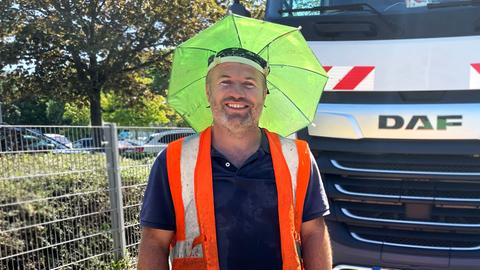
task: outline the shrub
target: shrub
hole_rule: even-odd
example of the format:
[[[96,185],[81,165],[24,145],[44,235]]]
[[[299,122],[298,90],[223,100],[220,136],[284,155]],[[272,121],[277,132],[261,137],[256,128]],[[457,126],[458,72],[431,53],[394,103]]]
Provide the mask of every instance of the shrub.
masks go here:
[[[2,258],[9,257],[0,261],[0,269],[48,269],[66,265],[71,269],[133,269],[133,261],[131,257],[119,262],[114,262],[111,218],[112,212],[110,201],[106,159],[104,153],[86,154],[62,154],[40,153],[38,154],[18,154],[0,155],[0,253]],[[130,235],[125,236],[131,244],[138,240],[138,231],[132,229],[137,228],[139,207],[151,163],[154,158],[134,159],[121,158],[124,205],[126,230]],[[136,251],[134,246],[131,250]]]

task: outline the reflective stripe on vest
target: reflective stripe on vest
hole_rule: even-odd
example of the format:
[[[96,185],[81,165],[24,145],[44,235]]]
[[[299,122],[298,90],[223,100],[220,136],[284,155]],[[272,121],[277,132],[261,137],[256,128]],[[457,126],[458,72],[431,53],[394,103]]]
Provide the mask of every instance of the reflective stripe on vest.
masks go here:
[[[208,128],[200,134],[181,139],[170,144],[167,149],[167,168],[172,198],[174,205],[176,221],[176,233],[171,253],[174,270],[201,269],[215,270],[219,269],[213,199],[213,187],[211,167],[211,129]],[[282,262],[283,270],[302,269],[299,250],[300,244],[300,234],[303,211],[303,206],[310,175],[310,152],[306,143],[302,141],[282,138],[265,130],[268,138],[274,171],[277,191]]]

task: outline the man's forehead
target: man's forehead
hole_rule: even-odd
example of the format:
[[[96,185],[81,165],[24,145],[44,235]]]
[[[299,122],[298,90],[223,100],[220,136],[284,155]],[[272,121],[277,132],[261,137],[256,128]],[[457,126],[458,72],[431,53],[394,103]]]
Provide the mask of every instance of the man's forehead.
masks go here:
[[[232,62],[220,63],[209,72],[217,78],[236,76],[242,76],[246,78],[253,79],[261,79],[264,75],[256,69],[246,64]]]

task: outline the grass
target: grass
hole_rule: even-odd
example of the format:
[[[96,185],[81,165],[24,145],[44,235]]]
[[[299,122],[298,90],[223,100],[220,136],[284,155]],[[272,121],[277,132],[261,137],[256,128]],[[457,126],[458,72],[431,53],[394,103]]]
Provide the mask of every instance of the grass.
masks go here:
[[[45,153],[25,154],[0,154],[0,253],[2,257],[11,257],[0,261],[0,269],[48,269],[72,263],[104,252],[107,254],[76,264],[72,264],[64,269],[134,269],[134,254],[116,263],[111,252],[113,245],[111,218],[110,190],[107,170],[108,166],[104,153],[84,154],[61,154]],[[134,226],[129,228],[127,238],[132,243],[138,240],[138,222],[139,204],[142,198],[150,167],[155,157],[126,158],[121,156],[120,161],[123,196],[125,224]],[[22,255],[12,256],[23,252],[27,252]]]

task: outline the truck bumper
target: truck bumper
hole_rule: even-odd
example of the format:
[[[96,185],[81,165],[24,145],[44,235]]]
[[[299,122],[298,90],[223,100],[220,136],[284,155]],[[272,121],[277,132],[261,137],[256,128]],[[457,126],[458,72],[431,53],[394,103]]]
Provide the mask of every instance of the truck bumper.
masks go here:
[[[463,252],[439,250],[425,250],[397,247],[367,243],[359,241],[351,236],[343,224],[337,222],[327,221],[331,237],[331,241],[333,253],[333,264],[336,270],[391,270],[478,270],[480,266],[480,257],[477,251],[465,251]]]

